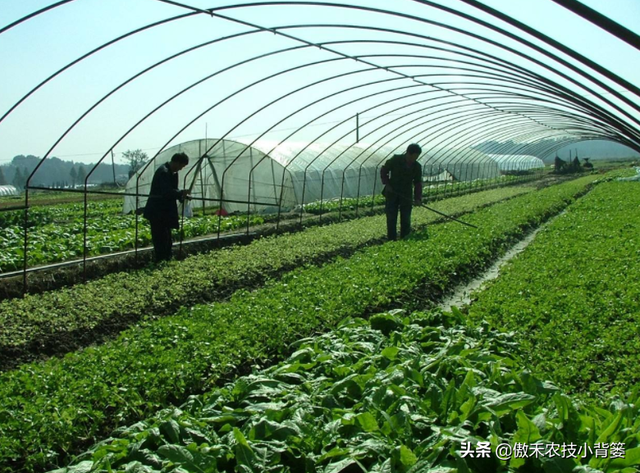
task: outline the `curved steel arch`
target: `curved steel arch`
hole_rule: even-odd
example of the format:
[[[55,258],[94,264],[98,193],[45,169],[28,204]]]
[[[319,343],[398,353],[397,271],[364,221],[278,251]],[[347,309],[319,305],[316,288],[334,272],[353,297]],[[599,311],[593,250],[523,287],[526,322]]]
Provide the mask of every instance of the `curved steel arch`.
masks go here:
[[[512,120],[505,120],[507,119],[494,124],[493,125],[491,130],[485,132],[490,134],[489,136],[494,139],[503,140],[509,140],[521,137],[522,136],[534,136],[539,135],[543,132],[540,130],[528,131],[532,128],[525,125],[521,128],[513,128],[513,126],[519,122]],[[482,139],[489,139],[481,134],[484,132],[481,130],[471,136],[470,135],[466,144],[469,148],[471,145],[471,139],[477,141],[479,137]],[[463,149],[458,149],[452,154],[451,159],[452,162],[457,160],[460,161],[460,154],[468,153]],[[549,136],[546,132],[543,136]]]
[[[600,27],[624,41],[636,49],[640,49],[640,37],[632,31],[589,7],[575,0],[551,0],[556,3],[579,15],[584,18]]]
[[[411,56],[409,55],[366,55],[361,57],[383,57],[381,56],[388,57],[402,57]],[[415,57],[424,58],[424,56],[417,56],[413,55],[410,57]],[[307,124],[307,125],[312,122],[315,120],[310,120]],[[297,111],[289,115],[290,116],[296,113]],[[392,67],[400,67],[398,66],[389,66]],[[438,74],[436,75],[440,76],[443,74]],[[441,67],[447,67],[445,66],[438,66]],[[300,127],[301,129],[304,125]],[[423,66],[426,67],[430,67],[428,66]],[[506,76],[502,76],[500,77],[504,77]],[[272,126],[270,129],[273,128]]]
[[[330,147],[338,142],[342,138],[348,135],[353,133],[355,131],[352,129],[347,131],[343,136],[336,139],[333,143],[328,145],[323,152],[317,155],[314,161],[320,158],[324,152],[331,148]],[[342,122],[340,122],[333,127],[327,130],[317,137],[314,141],[316,141],[320,138],[325,134],[331,131],[336,128],[343,123],[347,122],[349,120],[345,120]],[[376,131],[380,128],[384,126],[388,126],[392,123],[396,121],[400,120],[404,117],[393,119],[368,133],[370,134]],[[413,102],[413,103],[401,106],[391,111],[396,111],[401,110],[405,108],[413,106],[421,102]],[[425,100],[425,101],[436,100],[448,97],[436,97],[432,98]],[[379,118],[384,115],[379,116],[374,118],[367,123],[371,123]],[[367,159],[367,160],[377,153],[377,151],[373,151]],[[383,105],[387,105],[386,101],[385,103],[379,104],[371,108]],[[303,187],[303,192],[301,200],[304,201],[304,184]],[[372,145],[368,146],[363,152],[367,152]],[[402,98],[395,99],[390,102],[397,100],[401,100],[406,97],[400,97]],[[412,112],[412,113],[416,113],[420,111],[420,110]],[[357,159],[362,153],[361,153],[354,159]],[[433,93],[438,91],[427,91]],[[364,166],[364,161],[361,165]],[[451,105],[450,104],[443,104],[445,105]],[[458,101],[462,101],[460,98]],[[320,200],[322,201],[322,196]],[[297,155],[293,157],[295,158]],[[338,157],[342,154],[341,153]],[[308,170],[308,165],[307,168]],[[306,180],[306,175],[305,178]],[[322,207],[322,202],[321,205]]]
[[[267,28],[245,21],[222,15],[216,12],[229,9],[255,6],[288,5],[300,5],[329,6],[339,8],[349,8],[386,14],[436,25],[485,42],[503,49],[534,63],[539,66],[555,73],[572,82],[581,88],[591,91],[582,84],[539,61],[525,55],[521,52],[483,37],[452,26],[415,16],[392,11],[360,6],[348,5],[325,2],[303,2],[299,1],[283,2],[258,2],[239,5],[221,6],[208,9],[201,9],[166,0],[158,0],[195,11],[224,19],[258,29],[282,35],[287,38],[307,44],[313,44],[323,50],[346,57],[350,56],[291,35],[282,32],[276,28]],[[415,1],[436,8],[472,21],[494,30],[543,54],[553,59],[588,79],[640,112],[640,106],[628,99],[587,73],[547,51],[525,40],[495,26],[447,7],[424,0],[413,0]],[[638,120],[616,105],[610,102],[604,97],[599,98],[606,101],[618,111],[637,123],[640,124]],[[618,83],[623,80],[614,74],[610,73],[605,75]],[[398,72],[385,68],[389,72],[398,74]]]
[[[4,27],[0,29],[0,34],[1,34],[22,23],[33,18],[50,10],[54,9],[63,5],[71,2],[76,0],[61,0],[56,3],[54,3],[43,8],[30,14],[26,15]]]
[[[506,123],[509,124],[518,123],[525,119],[522,117],[499,114],[490,114],[491,118],[478,122],[475,116],[467,117],[453,123],[446,124],[445,128],[436,131],[443,133],[443,138],[427,152],[434,150],[442,150],[441,158],[444,166],[455,161],[462,163],[464,161],[460,157],[460,153],[470,146],[473,140],[478,140],[477,136],[489,133],[491,137],[495,129],[499,129],[499,125]],[[426,142],[435,131],[430,131],[419,139]],[[452,130],[456,131],[456,136],[445,136]],[[454,149],[449,146],[454,140],[457,146]]]
[[[393,67],[399,67],[397,66],[390,66]],[[440,73],[439,75],[441,75]],[[295,112],[294,111],[294,113],[295,113]]]
[[[162,61],[160,62],[162,63],[166,62],[176,57],[183,53],[180,53],[173,56]],[[135,78],[139,76],[151,69],[149,68],[133,77]],[[203,46],[201,45],[191,48],[185,51],[191,51],[197,48]],[[177,18],[183,18],[189,15],[184,15],[180,17],[175,17],[170,19],[171,21]],[[239,36],[240,36],[244,34],[253,33],[251,32],[245,32],[241,34],[236,35]],[[154,24],[154,26],[158,26],[160,24],[166,23],[164,22],[160,22],[162,23],[158,23]],[[358,59],[353,57],[349,57],[350,59],[354,59],[358,61],[360,60]],[[381,68],[388,71],[390,69],[387,67],[383,68]],[[142,31],[142,29],[138,29],[140,30],[135,30],[138,32]],[[210,44],[212,42],[207,42],[207,43],[204,44]],[[106,152],[105,155],[101,160],[103,160],[106,155]],[[219,41],[218,40],[214,40],[213,42]],[[106,43],[109,44],[113,44],[111,43]],[[378,66],[373,66],[376,67],[380,67]],[[408,76],[403,76],[406,77],[410,77]],[[129,79],[132,80],[133,80],[133,78]],[[227,39],[229,38],[225,38],[223,39]],[[147,27],[143,28],[146,29]],[[223,38],[219,39],[220,40],[223,40],[221,39]],[[120,85],[123,86],[124,84]],[[314,46],[316,46],[315,43]],[[110,148],[113,149],[113,148],[114,147]],[[151,66],[154,67],[156,66]]]
[[[612,139],[616,138],[615,141],[619,141],[616,134],[611,130],[598,126],[591,121],[570,115],[565,114],[558,110],[531,107],[529,111],[533,114],[555,119],[551,123],[554,127],[558,127],[567,133],[571,133],[575,130],[588,130],[593,133],[599,135],[603,139]]]
[[[582,84],[576,81],[543,63],[525,55],[519,51],[483,37],[455,27],[431,20],[397,12],[367,7],[337,4],[328,2],[258,2],[241,5],[241,7],[259,5],[287,4],[304,5],[322,5],[340,8],[353,8],[396,16],[436,25],[493,45],[497,47],[508,51],[552,72],[562,76],[582,88],[587,88]],[[640,105],[630,100],[589,74],[540,47],[491,24],[474,18],[459,11],[425,0],[413,0],[413,1],[439,9],[479,24],[523,44],[552,59],[586,78],[636,110],[640,112]],[[580,55],[541,34],[535,34],[535,30],[527,28],[532,35],[556,47],[584,64],[588,65],[606,77],[640,96],[640,90],[623,79]],[[215,13],[216,11],[227,9],[227,6],[206,9],[212,15],[259,29],[259,26]],[[610,103],[614,107],[629,118],[640,124],[637,118],[630,115],[624,110]],[[504,20],[525,30],[520,22]],[[475,6],[480,3],[474,0],[462,0]],[[307,42],[289,35],[284,36],[298,41]],[[343,53],[323,48],[325,50],[339,54]],[[277,34],[278,30],[274,29],[269,30]],[[492,9],[488,9],[494,12],[499,13]]]
[[[244,60],[249,62],[260,58],[295,50],[314,47],[340,56],[326,61],[349,59],[372,67],[348,73],[354,73],[377,71],[385,71],[398,76],[387,81],[406,79],[416,83],[415,87],[427,86],[447,94],[463,98],[484,108],[477,111],[476,119],[482,118],[480,122],[470,128],[487,127],[485,132],[476,134],[467,128],[462,129],[460,135],[466,139],[465,143],[484,138],[501,138],[505,136],[496,122],[517,123],[519,119],[530,121],[515,136],[519,137],[543,135],[541,139],[563,133],[573,134],[565,142],[602,138],[621,143],[640,151],[640,135],[637,117],[630,115],[606,97],[590,88],[596,86],[607,91],[630,107],[639,110],[638,105],[610,88],[588,72],[580,69],[524,39],[484,21],[450,8],[429,1],[413,0],[426,6],[439,9],[495,31],[543,54],[570,70],[576,72],[589,81],[590,85],[581,83],[559,71],[554,71],[541,62],[525,56],[515,49],[483,38],[478,35],[441,23],[403,13],[355,5],[349,5],[326,2],[301,2],[270,1],[221,6],[205,10],[166,0],[159,0],[193,11],[144,26],[112,40],[71,62],[39,84],[15,104],[0,118],[0,123],[34,93],[50,81],[83,60],[123,39],[160,26],[172,21],[190,18],[200,14],[205,14],[225,20],[242,24],[256,30],[242,32],[226,38],[245,36],[266,32],[280,35],[303,44]],[[361,40],[314,43],[287,33],[298,28],[311,28],[319,25],[292,25],[267,28],[217,13],[229,10],[262,6],[284,6],[288,5],[318,6],[334,8],[338,7],[371,12],[383,15],[394,15],[406,19],[435,25],[501,48],[509,53],[526,59],[528,63],[543,67],[583,90],[594,92],[600,103],[589,100],[555,81],[543,77],[509,61],[477,51],[478,57],[472,54],[473,49],[463,45],[409,33],[364,25],[324,25],[333,28],[350,28],[386,31],[395,34],[405,34],[443,44],[450,44],[464,52],[441,48],[449,54],[472,57],[482,63],[438,57],[407,55],[393,55],[397,57],[410,57],[436,60],[442,62],[449,61],[472,66],[467,69],[483,73],[478,76],[466,75],[466,78],[498,80],[500,77],[509,92],[495,90],[491,93],[499,94],[489,99],[489,85],[466,81],[467,90],[472,85],[485,87],[476,91],[458,94],[455,88],[445,89],[441,87],[442,83],[420,82],[417,78],[422,80],[429,75],[402,74],[402,65],[382,66],[369,61],[374,58],[387,55],[346,54],[335,49],[336,45],[356,42]],[[31,180],[37,169],[76,124],[83,120],[92,110],[118,90],[150,70],[150,68],[140,71],[104,97],[77,120],[55,143],[28,178],[25,196],[25,207],[28,207],[28,192]],[[113,148],[141,123],[180,94],[178,94],[153,109],[141,120],[122,136],[102,157],[85,178],[85,232],[86,228],[87,187],[90,176]],[[395,138],[402,139],[421,126],[426,126],[431,122],[427,120],[420,125],[403,124],[375,142],[382,142],[395,132],[395,137],[389,138],[386,143],[392,143]],[[1,29],[0,34],[33,17],[73,1],[63,0],[24,17]],[[617,75],[606,75],[585,61],[583,56],[568,54],[575,59],[620,85],[626,86]],[[191,124],[222,102],[220,102],[199,115],[183,128],[156,153],[152,160]],[[314,85],[308,84],[273,101],[267,107],[292,94]],[[221,37],[208,42],[186,49],[181,54],[215,42],[222,41]],[[281,71],[265,77],[247,87],[286,73]],[[515,20],[509,23],[526,32],[530,32]],[[154,66],[170,61],[178,56],[174,55],[165,58]],[[287,118],[293,116],[313,104],[309,104],[291,113]],[[402,119],[387,121],[380,128],[391,127],[393,123]],[[320,63],[299,64],[290,71]],[[461,0],[466,3],[474,6],[483,5],[473,0]],[[376,94],[380,96],[400,89],[382,90]],[[224,98],[223,101],[243,92],[243,88]],[[511,101],[500,105],[496,102],[486,102],[493,99]],[[27,261],[27,238],[25,232],[25,272]],[[412,64],[405,67],[436,67],[422,64]],[[555,47],[548,37],[536,37]],[[454,112],[452,107],[452,115],[464,121],[461,114]],[[353,100],[348,104],[353,104],[365,99],[366,96]],[[452,158],[471,153],[458,151]],[[379,115],[367,123],[383,119],[384,115]],[[417,105],[414,101],[402,108],[409,108]],[[450,123],[445,129],[456,129],[456,125]],[[187,90],[201,83],[197,80]],[[516,97],[519,101],[532,102],[532,104],[515,102]],[[249,119],[259,113],[262,109],[251,114]],[[223,73],[225,69],[216,71],[213,75]],[[263,135],[277,126],[276,122]],[[638,96],[638,89],[629,89]],[[364,87],[372,84],[360,84],[357,88]],[[616,116],[615,110],[626,117]],[[414,46],[427,47],[416,43],[410,44]],[[318,120],[317,116],[306,125]],[[521,146],[534,146],[528,142]],[[488,8],[486,12],[492,14],[492,9]],[[443,65],[438,65],[439,69],[446,69]],[[320,116],[330,113],[342,107],[337,108]],[[324,80],[333,80],[338,75]],[[377,104],[373,108],[380,107],[384,104]],[[343,180],[346,172],[346,167],[343,171]],[[336,92],[327,97],[337,96]],[[322,174],[330,167],[329,163]],[[235,125],[240,126],[245,120]],[[436,51],[440,48],[430,47]],[[464,70],[463,66],[456,70]],[[354,163],[355,158],[347,167]]]
[[[137,74],[132,77],[118,86],[102,98],[92,106],[65,131],[48,151],[28,177],[27,182],[25,196],[25,215],[27,214],[28,208],[28,195],[29,183],[44,161],[71,130],[94,109],[111,95],[128,83],[143,74],[163,63],[182,54],[178,53],[168,59],[161,61]],[[177,97],[211,77],[241,64],[265,57],[280,52],[271,52],[259,56],[233,65],[221,70],[217,71],[213,74],[192,84],[163,102],[162,104],[155,108],[141,119],[132,127],[106,151],[91,171],[92,173],[101,162],[105,159],[109,152],[141,123],[152,115],[161,108]],[[28,246],[28,235],[25,231],[24,250],[24,268],[26,273],[28,253],[26,249]],[[155,158],[177,135],[175,135],[170,141],[166,143],[160,151],[146,164],[144,168],[148,167]],[[135,248],[137,251],[137,245],[138,219],[136,214],[136,229]],[[86,198],[85,200],[85,253],[86,251]],[[139,175],[136,182],[136,198],[138,193],[138,189]],[[341,58],[335,58],[320,62],[328,62],[338,60]],[[85,180],[85,191],[86,193],[87,184],[90,173]],[[224,37],[214,41],[229,39],[229,37]],[[287,49],[292,51],[301,47],[295,47]],[[82,263],[86,268],[86,257]],[[193,51],[192,47],[184,51]],[[245,33],[239,33],[240,37]]]
[[[619,132],[623,132],[619,128],[613,125],[601,116],[591,116],[591,122],[595,125],[601,122],[601,127],[605,125],[610,129],[614,129]],[[510,108],[514,110],[518,113],[527,113],[527,108],[516,104],[515,102],[507,102],[504,106],[505,111],[513,113]],[[513,94],[509,92],[502,92],[506,96],[517,96],[519,100],[531,100],[535,102],[545,102],[542,99],[534,97],[529,97],[519,94]],[[572,115],[565,112],[564,116],[575,120],[581,122],[588,118],[584,117],[586,116],[574,114]],[[561,109],[546,107],[545,110],[555,110],[559,113],[563,113]],[[603,136],[603,140],[609,136],[606,132]],[[631,132],[632,136],[634,130],[625,130]],[[530,107],[528,110],[538,110]],[[558,103],[553,101],[548,101],[551,103]],[[629,142],[628,137],[625,141]],[[567,103],[563,105],[568,107]]]
[[[508,91],[499,91],[498,89],[488,88],[474,93],[483,94],[483,98],[511,98],[515,97],[519,100],[526,101],[532,101],[535,103],[546,102],[565,106],[567,108],[571,108],[572,102],[566,103],[559,103],[553,100],[542,99],[541,97],[533,97],[523,94],[519,94]],[[505,113],[518,113],[523,114],[533,110],[545,110],[556,111],[562,113],[562,109],[541,106],[536,108],[532,106],[526,107],[522,104],[514,102],[508,101],[503,105]],[[588,118],[578,114],[570,114],[565,111],[564,116],[571,118],[577,121],[582,121]],[[603,122],[602,125],[606,125],[611,129],[616,129],[620,130],[611,124],[597,116],[597,117],[592,117],[590,121],[596,126],[596,118]],[[501,92],[501,95],[489,96],[484,95],[488,92]],[[532,121],[535,121],[531,115]]]
[[[513,18],[506,15],[493,8],[481,3],[476,0],[459,0],[506,22],[552,46],[611,80],[631,91],[637,96],[640,96],[640,89],[597,63],[578,53],[546,35]],[[482,22],[483,26],[493,29],[510,37],[505,30],[502,30],[486,22]],[[611,93],[621,100],[626,101],[626,98],[613,89],[605,88]],[[521,38],[517,40],[531,47],[533,47],[532,43],[524,42]],[[430,3],[425,0],[412,0],[423,4]],[[632,102],[626,102],[630,105],[637,109],[637,105]],[[533,48],[539,52],[544,53],[544,50],[540,48]],[[559,61],[564,65],[568,67],[568,63]]]
[[[306,124],[301,126],[299,129],[302,128],[307,125],[311,122],[315,120],[316,119],[312,120]],[[343,150],[343,152],[339,154],[336,158],[337,160],[344,152]],[[287,139],[289,138],[286,138],[282,140],[281,143]],[[390,113],[394,111],[392,110],[388,112],[386,113]],[[271,127],[272,128],[277,125],[277,123]],[[286,120],[289,117],[285,117]],[[396,66],[390,66],[393,67],[398,67]],[[259,138],[259,137],[255,139],[258,140]],[[293,135],[294,134],[290,135],[289,136],[289,137]],[[250,146],[251,146],[251,144],[247,145]],[[424,74],[423,76],[420,77],[424,77]],[[297,110],[296,112],[293,113],[297,113]],[[275,149],[275,148],[276,147],[272,148]],[[440,75],[442,74],[437,74]],[[338,108],[340,108],[339,106]],[[268,152],[267,154],[269,154]],[[255,140],[254,141],[255,143]],[[256,165],[257,167],[257,164]],[[345,170],[346,172],[346,169]]]
[[[596,107],[588,107],[586,111],[582,109],[582,113],[591,114],[596,117],[621,131],[623,128],[627,134],[636,135],[640,141],[640,131],[628,127],[623,124],[617,124],[617,120],[613,117],[605,110],[601,110]],[[523,94],[519,94],[509,91],[500,91],[499,89],[487,88],[484,91],[501,92],[506,96],[518,97],[520,99],[534,100],[544,102],[559,103],[552,100],[544,99],[541,97],[547,94],[542,94],[534,97]],[[564,95],[562,94],[554,94],[550,96],[563,100],[560,104],[568,108],[573,108],[570,106],[576,106],[582,102],[567,99],[563,99]],[[526,90],[511,85],[510,90]],[[474,90],[473,94],[482,92],[482,89]],[[472,92],[469,92],[465,95],[471,95]],[[507,105],[511,105],[511,102],[507,102]]]
[[[600,135],[602,139],[613,139],[619,142],[622,138],[617,135],[614,128],[608,128],[598,124],[586,118],[564,113],[560,110],[549,108],[531,106],[526,110],[531,114],[549,117],[556,119],[552,122],[554,127],[560,126],[565,131],[569,132],[571,126],[579,130],[584,129],[588,130],[593,133]],[[564,119],[562,122],[558,119]]]
[[[176,20],[195,15],[195,13],[190,13],[159,21],[131,31],[112,40],[98,47],[69,63],[45,79],[33,88],[13,105],[0,118],[0,123],[6,118],[17,108],[32,95],[49,82],[64,72],[72,67],[102,50],[122,40],[135,35],[144,31],[167,23]],[[58,4],[71,2],[76,0],[64,0]],[[55,6],[50,7],[55,9]],[[46,8],[45,11],[51,8]]]
[[[359,7],[355,7],[351,5],[344,5],[316,2],[294,2],[295,4],[306,5],[317,5],[337,7],[364,9],[381,13],[399,15],[398,13],[384,10],[374,9]],[[436,8],[440,8],[451,13],[470,19],[467,15],[462,15],[458,12],[450,9],[442,8],[441,6],[433,4],[430,2],[422,1],[419,3],[427,4],[432,7]],[[190,8],[200,13],[207,12],[213,16],[214,14],[214,10],[223,10],[229,8],[239,8],[236,6],[230,6],[218,7],[214,9],[203,10]],[[276,5],[282,2],[260,2],[262,3],[246,4],[239,6],[241,7],[263,5]],[[256,28],[260,28],[259,26],[244,22],[240,22],[246,25]],[[277,28],[269,29],[261,28],[275,33],[279,32]],[[408,18],[417,19],[408,15],[407,15],[400,15]],[[228,20],[238,22],[238,20],[223,17]],[[299,38],[292,37],[291,35],[286,35],[287,37],[299,40]],[[165,2],[167,3],[178,4],[175,2]],[[446,25],[439,24],[437,25],[447,27]],[[481,22],[484,26],[488,26],[486,24]],[[187,7],[184,5],[180,4],[180,6]],[[503,31],[498,29],[499,31],[504,33]],[[221,15],[215,15],[221,17]],[[449,28],[455,30],[455,28]],[[387,67],[386,70],[390,70]],[[308,44],[312,43],[306,42]],[[323,49],[330,50],[325,48]]]
[[[245,149],[246,150],[250,145],[250,144],[246,146]],[[240,155],[242,153],[241,151]],[[295,113],[295,112],[294,111],[294,113]],[[254,142],[255,142],[255,141],[254,140]]]

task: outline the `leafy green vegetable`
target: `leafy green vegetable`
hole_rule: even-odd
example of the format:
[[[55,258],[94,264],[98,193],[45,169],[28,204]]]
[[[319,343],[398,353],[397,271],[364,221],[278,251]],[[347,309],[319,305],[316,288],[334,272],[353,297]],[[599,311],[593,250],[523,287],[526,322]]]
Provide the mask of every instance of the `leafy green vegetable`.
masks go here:
[[[129,429],[122,429],[81,456],[83,461],[55,473],[78,473],[89,467],[94,472],[127,471],[137,465],[167,472],[178,466],[189,472],[269,471],[311,473],[331,471],[400,472],[435,471],[470,472],[543,471],[612,471],[640,465],[640,425],[637,395],[606,410],[581,405],[525,374],[503,350],[512,345],[512,335],[460,325],[456,316],[444,313],[413,313],[410,318],[402,310],[379,315],[395,322],[395,329],[386,333],[359,319],[344,319],[335,331],[301,342],[300,350],[278,365],[238,379],[224,387],[191,398],[179,409],[169,408]],[[599,445],[589,443],[594,435],[608,442],[624,434],[627,449],[623,458],[600,459],[595,452],[574,457],[561,453],[562,446]],[[557,446],[558,455],[529,453],[499,460],[495,450],[498,445]],[[464,444],[478,445],[485,440],[490,447],[488,458],[462,454]],[[181,427],[180,434],[163,435],[151,444],[147,439],[169,422]],[[472,407],[472,416],[460,424],[441,414],[444,403],[452,415]],[[420,342],[435,330],[438,335],[436,343],[426,347]],[[291,384],[280,377],[294,370],[301,380]],[[587,419],[594,420],[594,431],[574,428]],[[436,355],[440,369],[434,372],[428,368]],[[360,389],[353,393],[344,388],[357,381]],[[391,360],[384,353],[392,348],[400,355]],[[424,324],[435,317],[443,323],[437,327]],[[608,461],[603,470],[577,470],[580,466],[599,468]],[[218,419],[234,418],[232,429]],[[308,355],[305,365],[299,364],[301,351]],[[420,371],[422,383],[417,382],[413,372]],[[541,389],[527,393],[533,384]],[[501,376],[493,376],[497,365]],[[461,345],[466,347],[463,352],[454,348]]]
[[[6,472],[21,468],[31,470],[62,463],[81,445],[105,435],[111,429],[144,417],[158,409],[185,400],[190,395],[211,388],[215,382],[238,366],[287,354],[289,343],[320,330],[328,330],[344,317],[365,315],[382,307],[426,303],[421,293],[432,294],[434,299],[455,281],[479,271],[527,229],[561,210],[594,180],[586,177],[481,209],[467,218],[478,230],[451,223],[431,227],[428,239],[418,233],[414,238],[362,249],[348,259],[339,259],[322,267],[299,269],[255,292],[238,291],[228,302],[183,309],[176,316],[150,321],[122,333],[117,341],[38,364],[27,364],[0,377],[0,470]],[[465,342],[457,341],[430,355],[423,366],[406,370],[394,367],[386,379],[388,387],[376,394],[376,400],[387,408],[402,406],[406,388],[401,385],[406,377],[425,389],[425,399],[440,422],[454,423],[447,436],[454,439],[466,438],[465,425],[460,421],[463,404],[467,424],[501,418],[482,403],[491,401],[501,414],[515,406],[528,408],[526,397],[502,398],[476,393],[476,406],[471,408],[465,396],[456,396],[456,384],[448,384],[443,394],[431,377],[439,378],[456,366],[453,360],[466,354]],[[324,393],[322,407],[352,407],[360,402],[371,373],[343,373],[342,385]],[[404,410],[389,412],[376,419],[380,431],[387,435],[407,431],[410,417]],[[345,434],[362,430],[354,418],[330,422],[326,427]],[[224,433],[230,433],[244,416],[233,411],[217,415]],[[298,351],[298,366],[290,371],[295,374],[312,362],[308,353]],[[420,344],[427,348],[438,342],[438,335],[428,330]],[[198,281],[173,279],[184,291],[198,286]],[[498,362],[491,364],[490,380],[497,380],[503,375]],[[430,461],[444,454],[444,444],[432,447]],[[155,288],[154,297],[171,297],[171,292]],[[336,349],[336,356],[349,357],[348,351]],[[400,352],[395,359],[381,358],[390,364],[402,359]],[[260,449],[251,447],[256,459],[262,458]],[[474,382],[465,375],[468,391]],[[538,386],[533,380],[526,385],[530,390]],[[291,456],[300,458],[298,445]],[[411,443],[404,444],[418,455]],[[288,249],[275,245],[284,254]],[[129,279],[130,291],[136,285]]]
[[[640,381],[638,352],[640,348],[640,261],[639,257],[640,221],[636,216],[640,205],[640,195],[634,182],[611,182],[601,184],[575,203],[537,235],[533,243],[501,272],[501,276],[487,289],[477,295],[477,300],[469,309],[469,317],[479,321],[485,319],[502,330],[515,331],[524,362],[538,375],[552,379],[566,389],[607,402],[612,392],[623,395]]]

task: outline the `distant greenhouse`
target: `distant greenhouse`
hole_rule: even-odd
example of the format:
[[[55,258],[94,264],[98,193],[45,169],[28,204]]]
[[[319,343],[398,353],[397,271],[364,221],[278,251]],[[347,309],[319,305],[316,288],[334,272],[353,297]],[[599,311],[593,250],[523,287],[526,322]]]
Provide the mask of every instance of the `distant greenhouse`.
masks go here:
[[[435,176],[446,172],[448,176],[452,176],[452,179],[458,181],[471,181],[481,179],[492,179],[500,176],[500,169],[497,162],[487,155],[478,151],[468,148],[449,148],[429,149],[423,146],[423,150],[428,156],[423,158],[423,174],[426,176]]]
[[[16,187],[12,185],[3,185],[1,186],[0,187],[0,197],[13,196],[17,196],[20,194],[19,193]]]
[[[221,206],[226,212],[277,212],[279,205],[284,211],[300,205],[321,200],[372,195],[380,192],[382,187],[379,177],[380,166],[393,154],[393,150],[368,149],[358,146],[293,143],[280,144],[266,141],[248,142],[212,139],[199,139],[176,145],[160,153],[155,160],[128,181],[126,188],[127,194],[138,194],[138,199],[133,195],[125,198],[124,210],[125,214],[145,206],[154,171],[178,152],[185,152],[190,158],[189,166],[179,172],[180,188],[192,188],[193,205],[213,207]]]
[[[523,171],[541,168],[545,167],[544,163],[540,158],[529,155],[511,155],[489,154],[488,156],[492,159],[497,162],[501,171]]]
[[[155,170],[170,159],[173,154],[184,151],[190,158],[189,166],[179,172],[180,188],[191,188],[194,206],[220,207],[229,213],[246,211],[264,213],[289,210],[301,205],[322,200],[368,196],[380,193],[382,186],[379,175],[380,168],[397,150],[387,148],[291,142],[282,144],[268,141],[251,141],[208,139],[200,139],[179,144],[165,150],[129,180],[126,186],[124,212],[128,213],[145,206]],[[468,181],[497,178],[506,171],[534,169],[545,166],[538,157],[522,155],[490,155],[471,149],[431,148],[423,145],[423,154],[419,159],[423,167],[423,182],[432,184],[456,181]]]

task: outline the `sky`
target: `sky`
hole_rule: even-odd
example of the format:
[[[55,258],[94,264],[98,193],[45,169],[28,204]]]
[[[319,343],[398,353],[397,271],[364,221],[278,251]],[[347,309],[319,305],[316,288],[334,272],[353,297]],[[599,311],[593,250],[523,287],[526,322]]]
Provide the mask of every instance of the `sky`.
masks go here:
[[[566,67],[551,62],[543,54],[515,44],[488,29],[412,0],[335,0],[346,8],[293,5],[256,6],[219,9],[216,16],[188,15],[191,11],[155,0],[75,0],[0,33],[0,116],[4,115],[40,83],[101,45],[153,23],[184,15],[113,43],[70,67],[39,88],[0,121],[0,164],[7,164],[16,155],[52,156],[86,163],[112,159],[128,149],[142,149],[151,156],[170,145],[197,138],[261,139],[335,142],[355,141],[354,124],[358,113],[360,139],[372,142],[391,135],[389,146],[414,138],[437,144],[450,142],[454,132],[445,127],[449,112],[462,96],[477,97],[477,102],[466,102],[469,110],[482,114],[489,103],[503,108],[503,99],[493,98],[469,85],[470,80],[495,88],[509,80],[469,78],[468,74],[479,74],[457,61],[469,58],[459,53],[443,52],[442,47],[462,51],[455,44],[508,61],[577,92],[610,110],[608,105],[567,78],[585,82]],[[632,83],[640,87],[639,51],[549,0],[481,0],[486,4],[548,35]],[[640,3],[636,0],[582,0],[586,4],[640,35]],[[0,28],[55,2],[48,0],[0,0]],[[542,43],[457,0],[434,0],[516,33],[538,44]],[[460,119],[460,128],[469,136],[459,144],[464,147],[490,136],[474,130],[475,118]],[[231,3],[194,0],[183,2],[198,8],[222,7]],[[430,125],[430,135],[408,132],[420,120]],[[640,98],[596,74],[601,80],[637,103]],[[604,92],[624,112],[637,118],[637,112]],[[430,22],[437,22],[479,35],[473,38]],[[399,16],[354,8],[359,6],[403,13]],[[522,58],[498,45],[512,47],[526,55]],[[279,34],[254,28],[282,27]],[[551,105],[553,110],[566,111],[566,106]],[[530,102],[515,100],[520,109]],[[322,48],[312,45],[340,41]],[[204,45],[187,53],[179,53],[200,44]],[[507,129],[496,137],[509,138]],[[398,45],[399,40],[417,45]]]

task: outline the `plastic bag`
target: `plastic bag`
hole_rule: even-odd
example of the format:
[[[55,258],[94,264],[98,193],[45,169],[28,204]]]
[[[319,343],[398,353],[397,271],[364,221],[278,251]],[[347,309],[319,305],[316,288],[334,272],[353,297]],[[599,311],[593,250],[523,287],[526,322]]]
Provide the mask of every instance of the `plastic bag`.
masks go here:
[[[184,202],[179,204],[179,214],[180,216],[184,215],[184,217],[188,218],[192,218],[193,216],[193,211],[190,200],[185,200]]]

